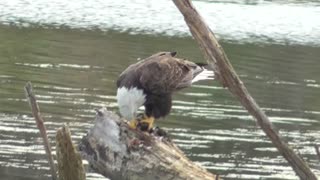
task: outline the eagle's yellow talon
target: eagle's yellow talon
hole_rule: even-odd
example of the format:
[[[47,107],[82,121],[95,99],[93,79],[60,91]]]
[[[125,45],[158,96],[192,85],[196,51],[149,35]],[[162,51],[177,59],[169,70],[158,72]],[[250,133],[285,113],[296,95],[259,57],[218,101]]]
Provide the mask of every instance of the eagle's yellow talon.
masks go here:
[[[143,118],[139,123],[141,124],[144,123],[148,124],[148,128],[147,129],[148,131],[151,130],[152,126],[153,128],[154,120],[155,120],[154,117],[150,116],[152,117],[148,117],[146,115],[144,120]]]
[[[136,119],[134,119],[128,122],[128,126],[132,129],[138,129],[138,128],[143,131],[148,131],[152,129],[154,121],[155,120],[154,117],[148,117],[145,115],[141,114],[141,115],[136,117]]]
[[[133,129],[137,129],[137,127],[139,123],[136,119],[132,119],[134,120],[129,121],[128,126],[129,124],[129,127]]]

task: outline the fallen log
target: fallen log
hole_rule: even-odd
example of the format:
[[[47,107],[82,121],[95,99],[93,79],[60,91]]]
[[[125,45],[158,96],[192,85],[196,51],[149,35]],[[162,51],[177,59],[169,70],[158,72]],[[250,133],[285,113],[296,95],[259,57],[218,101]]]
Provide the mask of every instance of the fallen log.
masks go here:
[[[210,173],[206,170],[189,160],[179,148],[165,135],[162,130],[156,128],[152,134],[143,132],[129,128],[126,122],[113,113],[103,108],[97,111],[97,113],[94,125],[89,131],[87,135],[80,141],[79,148],[81,154],[84,159],[88,160],[91,167],[96,172],[112,179],[123,180],[153,179],[164,180],[180,180],[193,179],[209,180],[218,179],[218,176]]]

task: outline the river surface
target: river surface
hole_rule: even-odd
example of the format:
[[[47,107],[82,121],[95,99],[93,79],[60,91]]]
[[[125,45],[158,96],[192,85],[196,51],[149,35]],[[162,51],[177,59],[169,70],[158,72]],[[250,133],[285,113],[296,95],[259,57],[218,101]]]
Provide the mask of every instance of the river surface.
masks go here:
[[[54,138],[56,130],[66,123],[70,126],[73,139],[76,144],[93,124],[95,114],[94,109],[104,106],[113,111],[118,112],[115,96],[116,92],[115,82],[119,74],[130,64],[159,51],[178,51],[178,56],[198,62],[205,62],[196,44],[190,36],[182,18],[171,1],[160,0],[156,1],[139,0],[125,1],[102,1],[22,0],[0,1],[0,175],[0,179],[14,180],[19,179],[49,179],[49,172],[41,138],[25,98],[23,88],[27,81],[32,81],[54,150]],[[320,143],[320,1],[229,1],[194,1],[195,5],[216,33],[232,64],[252,95],[268,116],[283,137],[309,164],[316,174],[320,175],[320,166],[314,147]],[[217,82],[211,79],[207,79],[175,94],[171,114],[163,120],[157,121],[157,125],[166,129],[178,145],[190,159],[226,179],[297,179],[291,168],[264,134],[252,118],[233,96]],[[95,173],[88,173],[88,179],[104,179]]]

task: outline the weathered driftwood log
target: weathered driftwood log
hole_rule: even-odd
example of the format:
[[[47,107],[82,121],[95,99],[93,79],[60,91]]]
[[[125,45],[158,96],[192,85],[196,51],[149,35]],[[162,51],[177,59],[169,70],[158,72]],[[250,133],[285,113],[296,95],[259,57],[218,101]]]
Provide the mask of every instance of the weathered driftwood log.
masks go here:
[[[207,25],[189,0],[173,0],[175,4],[183,15],[186,22],[193,36],[194,37],[207,60],[214,70],[217,79],[223,86],[228,88],[229,90],[241,103],[256,120],[258,124],[283,156],[289,163],[298,176],[302,179],[315,180],[317,179],[305,161],[295,153],[281,137],[267,117],[249,93],[243,83],[237,75],[229,61],[227,56],[218,42],[210,28]]]
[[[156,179],[161,180],[167,180],[198,179],[204,180],[208,179],[212,180],[216,179],[216,175],[211,174],[206,170],[192,162],[191,162],[175,144],[171,142],[169,138],[157,135],[161,132],[156,130],[153,134],[146,133],[139,131],[130,129],[127,124],[116,115],[102,107],[97,113],[94,126],[82,140],[79,145],[79,148],[84,158],[88,160],[91,167],[97,172],[112,179],[123,180],[136,180],[141,179],[152,180]]]
[[[86,178],[81,156],[77,150],[74,146],[72,142],[71,135],[69,128],[66,126],[64,126],[57,131],[56,136],[56,152],[58,164],[58,168],[59,180],[85,180]]]

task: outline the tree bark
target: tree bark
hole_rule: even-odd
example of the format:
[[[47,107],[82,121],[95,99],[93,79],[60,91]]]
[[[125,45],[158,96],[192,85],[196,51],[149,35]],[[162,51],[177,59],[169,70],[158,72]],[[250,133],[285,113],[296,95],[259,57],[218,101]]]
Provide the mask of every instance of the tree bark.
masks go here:
[[[82,163],[82,159],[81,156],[77,150],[74,146],[72,142],[71,135],[69,128],[65,126],[57,130],[56,137],[56,151],[58,166],[59,180],[85,180],[86,178],[85,171]]]
[[[249,93],[243,83],[235,72],[226,55],[223,49],[218,42],[210,28],[207,25],[189,0],[173,0],[173,1],[183,15],[186,22],[193,36],[198,44],[209,64],[214,70],[216,77],[221,84],[229,89],[229,90],[241,103],[256,120],[258,125],[259,125],[277,148],[278,150],[289,163],[298,176],[302,179],[315,180],[317,179],[304,160],[300,157],[286,144],[267,117]]]
[[[211,180],[216,179],[217,176],[208,172],[208,171],[192,162],[187,158],[179,148],[166,137],[155,135],[161,131],[156,131],[152,134],[130,129],[126,123],[116,115],[104,109],[99,109],[97,113],[94,126],[82,140],[79,145],[79,148],[84,158],[88,160],[91,167],[97,172],[111,179],[124,180],[129,180],[148,179],[152,180],[156,179],[161,180],[181,180],[192,179]]]

